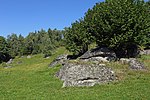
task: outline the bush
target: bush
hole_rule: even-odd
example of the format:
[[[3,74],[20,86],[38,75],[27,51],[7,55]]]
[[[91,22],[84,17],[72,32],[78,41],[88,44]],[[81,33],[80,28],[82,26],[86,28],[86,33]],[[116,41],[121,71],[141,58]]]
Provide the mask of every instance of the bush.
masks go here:
[[[45,52],[44,53],[44,58],[51,56],[53,54],[49,51]]]

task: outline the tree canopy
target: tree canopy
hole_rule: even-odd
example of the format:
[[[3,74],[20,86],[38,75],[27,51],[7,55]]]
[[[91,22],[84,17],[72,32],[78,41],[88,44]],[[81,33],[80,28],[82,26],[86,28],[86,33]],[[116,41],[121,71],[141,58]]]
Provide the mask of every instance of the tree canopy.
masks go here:
[[[96,43],[97,46],[102,47],[107,47],[113,50],[114,50],[118,57],[135,57],[138,53],[138,49],[146,48],[150,47],[150,1],[146,2],[143,0],[107,0],[103,2],[96,3],[92,9],[90,9],[86,12],[84,17],[72,23],[70,27],[66,27],[63,31],[55,29],[54,30],[50,29],[46,31],[43,29],[34,32],[30,32],[28,36],[24,37],[21,35],[18,36],[14,33],[10,35],[5,39],[4,37],[0,36],[0,62],[5,61],[6,61],[12,57],[26,55],[43,53],[45,57],[50,56],[54,50],[56,48],[62,45],[64,45],[64,41],[65,41],[65,45],[68,50],[72,52],[73,52],[74,55],[81,55],[88,50],[90,44],[95,43]]]
[[[41,31],[30,32],[27,37],[23,37],[21,34],[18,36],[14,33],[13,32],[10,36],[9,34],[6,39],[4,37],[0,36],[0,62],[4,61],[8,61],[11,58],[13,58],[17,56],[20,56],[33,54],[37,54],[41,53],[44,54],[44,57],[51,56],[53,50],[53,53],[55,48],[60,46],[62,40],[62,36],[63,32],[59,30],[55,29],[54,30],[48,29],[48,31],[46,31],[43,29],[39,30]]]
[[[114,50],[118,56],[135,57],[136,55],[132,52],[135,52],[135,48],[138,49],[139,47],[143,47],[150,42],[150,38],[149,34],[150,30],[150,20],[149,3],[144,2],[144,0],[106,0],[105,2],[101,2],[96,4],[93,8],[88,10],[85,15],[83,21],[78,22],[79,25],[75,25],[77,24],[77,22],[73,23],[71,27],[68,28],[68,32],[66,40],[71,41],[70,46],[70,48],[67,47],[68,50],[75,52],[79,49],[76,48],[80,45],[84,46],[83,45],[88,41],[85,40],[89,40],[89,37],[93,37],[96,42],[97,46],[104,46],[110,48]],[[84,31],[84,36],[80,34],[83,34],[83,32],[79,31],[80,30],[84,30]],[[75,35],[77,39],[73,39],[75,38]],[[81,41],[80,42],[80,43],[77,42]]]
[[[0,63],[4,61],[8,61],[10,59],[10,55],[8,53],[8,45],[4,37],[0,36]]]

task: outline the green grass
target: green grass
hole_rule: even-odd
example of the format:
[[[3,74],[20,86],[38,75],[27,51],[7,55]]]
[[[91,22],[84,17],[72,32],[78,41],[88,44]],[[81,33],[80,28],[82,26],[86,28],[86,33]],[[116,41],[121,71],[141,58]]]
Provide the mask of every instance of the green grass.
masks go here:
[[[109,64],[117,73],[118,79],[120,79],[116,82],[111,83],[107,84],[97,85],[93,87],[76,87],[62,88],[62,84],[63,82],[58,79],[53,75],[59,70],[60,66],[58,66],[54,68],[48,68],[48,64],[56,57],[61,54],[66,53],[68,52],[63,48],[63,47],[58,49],[55,55],[54,55],[48,59],[44,59],[41,55],[35,55],[30,59],[25,58],[27,57],[21,58],[16,58],[12,64],[13,68],[7,69],[1,67],[0,70],[0,100],[149,100],[150,98],[150,72],[148,71],[137,71],[129,70],[127,66],[125,64],[124,66],[118,63],[113,63]],[[145,63],[148,69],[149,69],[150,65],[150,56],[142,56],[141,60]],[[15,64],[19,61],[23,61],[22,62],[21,64]]]

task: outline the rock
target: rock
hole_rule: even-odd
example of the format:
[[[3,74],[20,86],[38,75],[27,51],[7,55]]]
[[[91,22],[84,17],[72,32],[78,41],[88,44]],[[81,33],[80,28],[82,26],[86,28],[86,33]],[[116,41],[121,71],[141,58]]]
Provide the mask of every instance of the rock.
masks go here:
[[[12,68],[12,66],[7,66],[3,68],[6,68],[4,69]]]
[[[98,63],[96,64],[103,62],[109,62],[108,57],[91,57],[93,58],[85,59],[80,59],[80,60],[88,62],[90,61],[91,62]]]
[[[116,79],[114,72],[111,68],[106,67],[105,64],[98,64],[100,65],[94,64],[81,64],[77,63],[79,64],[73,63],[67,63],[59,70],[60,71],[56,73],[56,76],[62,80],[63,82],[64,80],[63,87],[76,86],[94,86],[96,84],[100,84],[113,81]]]
[[[145,69],[145,68],[144,64],[137,60],[138,59],[132,58],[131,58],[129,62],[129,66],[131,69],[140,70]]]
[[[101,57],[100,59],[105,59],[105,56],[107,58],[108,61],[115,60],[116,59],[116,54],[115,54],[116,53],[108,49],[108,48],[104,47],[103,48],[99,48],[100,47],[88,51],[81,56],[80,59],[88,59],[93,57]],[[103,58],[102,57],[103,57]]]
[[[105,62],[109,62],[108,57],[92,57],[91,60],[92,61]]]
[[[12,63],[13,61],[13,59],[11,59],[5,64],[7,65]]]
[[[63,64],[67,59],[67,55],[61,55],[59,56],[49,64],[49,67],[53,67],[57,65],[58,64]]]
[[[26,57],[29,59],[32,57],[29,55]]]
[[[49,59],[51,57],[46,57],[46,59]]]
[[[139,52],[141,53],[139,54],[144,55],[150,55],[150,49],[145,50]]]
[[[130,60],[131,59],[126,58],[122,58],[118,61],[122,64],[129,64]]]
[[[69,60],[73,60],[78,58],[78,55],[67,55],[67,59]]]

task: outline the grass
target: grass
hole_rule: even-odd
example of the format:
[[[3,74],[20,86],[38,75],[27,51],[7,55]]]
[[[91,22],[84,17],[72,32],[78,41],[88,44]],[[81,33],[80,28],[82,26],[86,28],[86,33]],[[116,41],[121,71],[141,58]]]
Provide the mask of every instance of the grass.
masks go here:
[[[68,52],[62,47],[63,48],[58,48],[58,49],[55,55],[54,55],[48,59],[44,59],[42,55],[35,55],[30,59],[25,58],[27,57],[20,58],[16,58],[13,63],[12,68],[6,69],[1,67],[0,70],[0,100],[149,100],[150,98],[149,93],[150,95],[150,74],[149,70],[150,66],[150,56],[142,56],[141,60],[144,62],[148,69],[148,71],[139,71],[129,70],[127,66],[126,65],[122,65],[118,63],[113,63],[109,64],[116,72],[119,79],[117,82],[113,82],[108,84],[97,85],[93,87],[76,87],[62,88],[62,82],[53,75],[59,70],[60,66],[58,66],[54,68],[48,68],[48,64],[56,57],[61,54],[66,53]],[[23,63],[19,64],[16,63],[20,61]]]

